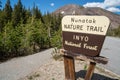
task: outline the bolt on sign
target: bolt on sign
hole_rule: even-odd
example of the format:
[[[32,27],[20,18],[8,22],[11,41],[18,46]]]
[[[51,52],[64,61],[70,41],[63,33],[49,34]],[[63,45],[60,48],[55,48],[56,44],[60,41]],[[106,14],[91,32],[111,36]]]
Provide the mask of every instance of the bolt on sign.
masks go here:
[[[110,21],[107,17],[103,16],[83,16],[71,15],[69,16],[64,16],[62,20],[62,29],[63,43],[63,47],[64,49],[74,53],[83,54],[89,56],[99,56],[104,40],[110,23]]]

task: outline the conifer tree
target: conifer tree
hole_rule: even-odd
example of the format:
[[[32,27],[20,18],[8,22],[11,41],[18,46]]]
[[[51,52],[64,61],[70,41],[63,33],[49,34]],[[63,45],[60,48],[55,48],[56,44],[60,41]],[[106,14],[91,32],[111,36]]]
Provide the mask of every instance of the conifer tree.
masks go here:
[[[17,5],[14,6],[14,10],[12,16],[12,22],[14,27],[17,26],[17,23],[18,25],[23,17],[23,6],[21,2],[21,0],[18,0],[18,1]]]
[[[24,6],[23,11],[23,18],[22,16],[23,20],[23,24],[26,24],[28,20],[28,18],[29,20],[32,15],[29,7],[29,9],[26,9]]]
[[[2,4],[1,0],[0,1],[0,12],[1,10]]]
[[[4,20],[5,22],[5,15],[2,10],[1,12],[0,10],[0,32],[1,32],[5,24]]]
[[[42,13],[41,12],[37,6],[34,5],[36,4],[34,4],[32,12],[33,16],[35,19],[40,19],[43,23]]]
[[[6,2],[4,10],[5,16],[5,21],[7,22],[11,20],[12,14],[12,8],[10,4],[10,0],[7,0],[7,4]]]

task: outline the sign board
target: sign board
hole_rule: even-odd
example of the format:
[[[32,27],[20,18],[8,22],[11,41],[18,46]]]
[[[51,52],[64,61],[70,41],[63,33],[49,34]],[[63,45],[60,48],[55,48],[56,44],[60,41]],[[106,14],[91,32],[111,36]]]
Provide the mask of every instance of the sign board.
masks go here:
[[[103,16],[78,16],[72,15],[70,16],[64,16],[62,20],[62,29],[63,43],[63,47],[64,49],[74,53],[82,54],[90,56],[99,56],[104,40],[109,26],[110,21],[107,17]]]

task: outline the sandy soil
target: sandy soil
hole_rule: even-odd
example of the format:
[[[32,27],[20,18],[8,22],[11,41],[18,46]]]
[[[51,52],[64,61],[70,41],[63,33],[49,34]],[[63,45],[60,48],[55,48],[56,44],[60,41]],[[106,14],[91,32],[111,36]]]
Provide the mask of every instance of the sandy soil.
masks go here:
[[[51,59],[48,63],[43,65],[39,67],[40,68],[36,70],[27,76],[23,78],[19,79],[22,80],[63,80],[65,79],[64,74],[64,67],[63,60],[59,60],[55,61],[54,59]],[[120,80],[120,77],[117,76],[109,71],[107,71],[103,69],[102,69],[97,66],[95,69],[92,79],[93,80]],[[78,60],[75,60],[75,64],[76,78],[78,80],[84,80],[84,79],[86,72],[85,66],[89,67],[88,66],[89,62],[82,61]]]

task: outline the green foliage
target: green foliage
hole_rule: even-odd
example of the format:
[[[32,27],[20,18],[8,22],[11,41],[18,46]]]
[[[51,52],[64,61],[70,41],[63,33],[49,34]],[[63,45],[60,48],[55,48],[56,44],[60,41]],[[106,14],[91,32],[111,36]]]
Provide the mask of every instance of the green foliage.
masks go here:
[[[12,14],[12,8],[10,4],[10,0],[7,0],[7,4],[6,2],[4,10],[5,18],[6,23],[11,20]]]
[[[33,17],[36,19],[41,19],[42,21],[42,15],[40,11],[37,6],[35,7],[34,5],[33,10]]]
[[[6,24],[6,25],[3,30],[0,34],[0,51],[1,55],[0,58],[5,57],[14,56],[18,56],[31,54],[35,52],[39,52],[40,50],[44,48],[48,48],[48,41],[47,32],[42,23],[39,19],[38,21],[36,20],[31,24],[22,24],[14,28],[12,25],[12,23],[10,23]]]
[[[27,9],[23,8],[23,14],[22,19],[22,23],[25,24],[27,23],[27,19],[28,21],[29,19],[32,15],[30,9],[26,10]]]
[[[36,20],[32,23],[31,27],[32,25],[31,30],[31,42],[33,45],[35,52],[36,52],[35,46],[36,47],[38,47],[38,50],[49,47],[47,46],[46,46],[48,42],[47,40],[48,36],[47,35],[47,31],[44,27],[42,22],[40,21],[42,20]],[[34,26],[34,27],[33,28],[33,26]]]
[[[0,10],[0,60],[5,59],[7,59],[13,57],[27,55],[35,53],[47,48],[52,47],[56,47],[60,48],[61,46],[61,30],[60,26],[61,22],[61,16],[55,16],[51,14],[48,13],[44,15],[43,16],[37,6],[32,9],[34,10],[27,9],[22,5],[21,0],[18,0],[18,2],[14,7],[12,10],[10,3],[10,0],[7,0],[7,2],[5,5],[5,6],[1,12]]]
[[[111,36],[120,37],[120,25],[117,29],[109,30],[107,34],[109,36]]]
[[[87,64],[84,65],[84,70],[87,70]]]
[[[56,31],[54,35],[51,39],[51,43],[53,47],[61,48],[62,46],[61,31],[61,30],[60,28],[57,32]]]
[[[58,60],[62,60],[62,55],[60,55],[60,51],[56,46],[51,54],[53,58],[53,59]]]
[[[0,38],[1,36],[0,43],[0,48],[1,46],[0,51],[1,55],[0,53],[0,58],[3,57],[11,56],[10,53],[11,53],[11,49],[13,45],[10,39],[12,31],[12,28],[10,23],[9,23],[4,27],[3,32],[0,33]]]
[[[4,12],[0,12],[0,33],[5,25],[5,16]]]
[[[119,28],[114,30],[114,32],[115,36],[120,37],[120,25]]]
[[[12,15],[12,22],[14,27],[18,25],[19,23],[20,25],[20,22],[23,18],[23,6],[21,2],[21,0],[18,0],[18,2],[14,7],[14,9]]]
[[[0,1],[0,9],[2,6],[2,4],[1,0]],[[0,10],[1,12],[1,8]]]
[[[43,16],[45,26],[48,31],[48,35],[50,39],[50,44],[51,46],[60,48],[62,46],[61,35],[61,19],[62,19],[61,15],[56,16],[48,13]]]

